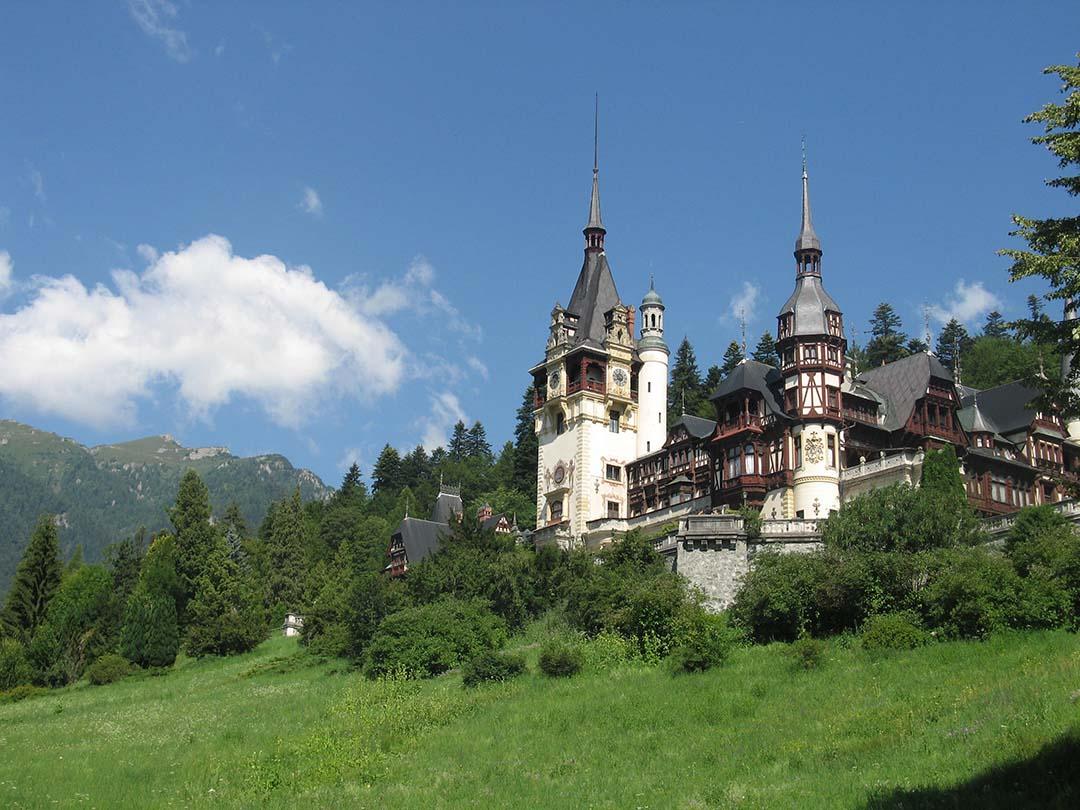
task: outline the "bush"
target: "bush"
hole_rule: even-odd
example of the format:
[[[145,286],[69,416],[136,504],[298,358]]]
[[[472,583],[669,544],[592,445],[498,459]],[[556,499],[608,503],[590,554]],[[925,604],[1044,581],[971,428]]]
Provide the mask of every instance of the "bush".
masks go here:
[[[1022,614],[1020,595],[1021,581],[1008,560],[983,548],[945,549],[929,558],[929,583],[920,593],[924,616],[931,627],[940,629],[950,638],[982,638],[995,631],[1017,625]]]
[[[33,672],[22,644],[14,638],[2,638],[0,642],[0,692],[31,683]]]
[[[583,663],[583,655],[580,648],[559,640],[553,640],[544,645],[540,653],[539,662],[540,669],[548,676],[557,677],[567,677],[575,675],[581,670]]]
[[[87,675],[91,684],[96,685],[103,685],[115,682],[127,676],[131,671],[131,663],[121,656],[113,653],[108,653],[96,659],[87,669]]]
[[[686,672],[694,672],[703,671],[722,664],[729,654],[734,643],[735,635],[729,626],[726,615],[709,613],[699,606],[695,606],[686,610],[677,625],[674,647],[671,654],[672,662],[677,669]]]
[[[808,636],[803,636],[790,645],[788,652],[797,668],[805,670],[810,670],[819,667],[824,657],[825,645],[821,641]]]
[[[447,598],[434,603],[405,609],[389,615],[381,621],[366,651],[364,670],[368,675],[374,677],[395,672],[402,672],[411,677],[424,677],[438,674],[458,666],[484,652],[498,648],[506,638],[505,626],[500,618],[492,613],[483,602],[476,600],[465,601]]]
[[[44,688],[28,684],[23,684],[4,691],[0,691],[0,705],[18,702],[25,699],[51,693],[49,689]]]
[[[473,659],[464,667],[463,686],[472,687],[484,682],[492,682],[508,680],[521,674],[525,669],[525,661],[523,655],[492,651],[486,651]]]
[[[876,650],[902,650],[913,649],[928,643],[929,635],[922,627],[918,615],[910,611],[871,615],[863,627],[861,638],[862,645],[865,649]]]
[[[587,640],[581,648],[583,656],[583,667],[588,670],[600,672],[606,671],[635,660],[640,659],[641,655],[637,643],[614,632],[604,631]]]

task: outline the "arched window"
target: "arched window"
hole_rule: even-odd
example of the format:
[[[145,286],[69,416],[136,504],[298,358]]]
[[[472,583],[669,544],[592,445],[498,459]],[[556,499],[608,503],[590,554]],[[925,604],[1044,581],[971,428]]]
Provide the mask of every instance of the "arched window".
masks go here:
[[[563,504],[561,500],[553,501],[550,506],[551,520],[553,522],[561,522],[563,517]]]
[[[560,411],[556,416],[556,432],[558,436],[564,433],[566,429],[565,418],[564,414]]]
[[[744,474],[752,475],[756,473],[756,460],[754,451],[754,447],[751,443],[744,446]]]

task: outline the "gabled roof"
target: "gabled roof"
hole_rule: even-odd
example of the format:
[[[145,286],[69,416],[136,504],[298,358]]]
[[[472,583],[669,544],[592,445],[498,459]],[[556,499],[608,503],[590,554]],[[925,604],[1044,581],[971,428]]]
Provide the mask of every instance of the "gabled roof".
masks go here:
[[[906,425],[913,411],[915,403],[926,394],[931,376],[952,383],[952,374],[935,356],[926,352],[920,352],[863,373],[857,376],[855,382],[864,386],[880,396],[885,401],[885,417],[882,427],[889,431],[899,430]]]
[[[681,426],[685,428],[691,437],[697,439],[702,439],[710,437],[715,430],[716,425],[715,421],[688,414],[683,414],[668,430],[669,436],[674,429]]]
[[[1030,404],[1040,395],[1039,391],[1019,381],[1015,381],[978,392],[977,397],[978,408],[982,415],[991,422],[1000,434],[1009,434],[1021,430],[1026,431],[1035,417],[1036,411]],[[964,408],[974,407],[976,396],[974,393],[963,399]]]
[[[400,536],[405,548],[408,565],[414,565],[418,563],[430,554],[438,550],[442,540],[450,534],[448,524],[407,517],[402,520],[394,534],[395,538]]]
[[[621,302],[604,251],[587,251],[581,271],[567,308],[568,312],[577,316],[576,333],[571,344],[588,343],[601,350],[605,336],[605,313]]]
[[[451,492],[442,491],[438,496],[433,507],[431,518],[431,522],[439,523],[444,525],[448,525],[451,517],[457,517],[461,515],[463,510],[463,504],[460,496]]]
[[[782,374],[773,366],[750,359],[743,359],[720,384],[710,398],[715,401],[738,391],[746,389],[757,391],[762,395],[768,411],[775,415],[784,416],[784,411],[780,395],[783,383]]]

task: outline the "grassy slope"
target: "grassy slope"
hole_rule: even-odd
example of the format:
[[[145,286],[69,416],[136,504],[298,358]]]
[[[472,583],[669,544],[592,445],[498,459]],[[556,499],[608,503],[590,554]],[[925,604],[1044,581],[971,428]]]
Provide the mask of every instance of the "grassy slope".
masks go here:
[[[19,753],[0,758],[0,802],[10,806],[161,806],[165,805],[435,807],[482,806],[581,807],[828,807],[895,806],[900,791],[922,787],[951,788],[1013,759],[1028,759],[1080,724],[1080,639],[1058,632],[1004,637],[985,643],[955,643],[879,658],[833,645],[819,671],[794,672],[782,646],[739,650],[725,668],[700,675],[674,677],[660,670],[635,665],[556,682],[531,674],[512,683],[466,691],[454,675],[423,683],[369,683],[352,674],[328,674],[331,664],[241,677],[254,666],[291,651],[291,641],[276,638],[242,659],[186,663],[173,674],[97,688],[84,687],[0,708],[0,750]],[[1025,806],[1000,792],[978,792],[979,806]],[[964,807],[970,798],[906,796],[905,806],[924,806],[929,797]],[[1022,789],[1034,801],[1029,774],[1021,773]]]

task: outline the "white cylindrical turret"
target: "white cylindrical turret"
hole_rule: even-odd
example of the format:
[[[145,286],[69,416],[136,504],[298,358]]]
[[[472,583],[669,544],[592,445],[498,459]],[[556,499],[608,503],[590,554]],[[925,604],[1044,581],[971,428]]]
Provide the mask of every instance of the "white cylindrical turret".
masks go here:
[[[650,280],[650,289],[643,299],[640,309],[641,327],[638,351],[642,364],[639,374],[638,385],[639,400],[638,407],[639,412],[637,440],[637,457],[647,455],[660,449],[667,438],[667,396],[669,351],[663,337],[665,307]]]

